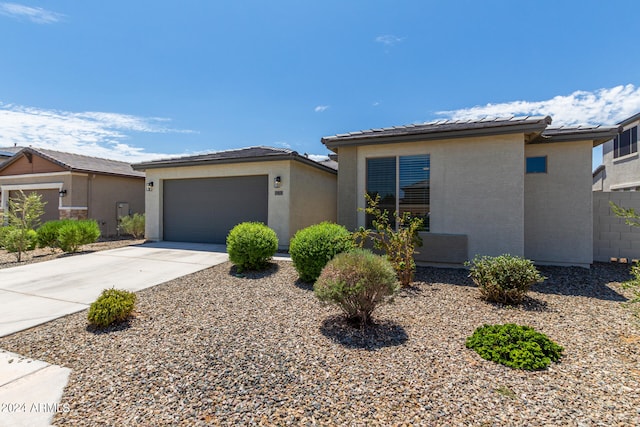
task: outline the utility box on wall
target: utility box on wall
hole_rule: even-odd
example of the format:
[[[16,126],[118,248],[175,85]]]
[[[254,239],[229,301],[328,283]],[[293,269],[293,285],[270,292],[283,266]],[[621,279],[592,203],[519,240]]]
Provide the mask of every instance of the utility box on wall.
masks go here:
[[[117,213],[117,217],[118,223],[122,217],[130,215],[130,211],[129,204],[128,202],[117,202],[116,206],[117,210],[116,213]]]

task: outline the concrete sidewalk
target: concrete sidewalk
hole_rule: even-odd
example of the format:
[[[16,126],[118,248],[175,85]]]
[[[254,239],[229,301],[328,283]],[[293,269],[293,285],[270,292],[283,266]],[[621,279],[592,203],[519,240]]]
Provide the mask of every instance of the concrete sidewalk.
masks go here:
[[[0,337],[27,329],[63,316],[87,309],[105,288],[113,288],[137,291],[225,262],[228,258],[224,245],[159,242],[61,258],[49,261],[0,270]],[[48,426],[56,412],[64,411],[67,407],[60,400],[71,370],[0,350],[0,426]]]

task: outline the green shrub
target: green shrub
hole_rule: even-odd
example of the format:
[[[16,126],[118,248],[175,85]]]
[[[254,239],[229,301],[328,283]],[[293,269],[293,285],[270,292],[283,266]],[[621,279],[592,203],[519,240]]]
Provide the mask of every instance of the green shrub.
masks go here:
[[[7,251],[15,254],[18,262],[21,261],[21,253],[35,249],[37,245],[37,231],[30,229],[24,229],[8,226],[4,228],[2,235],[2,247]]]
[[[338,254],[325,266],[314,285],[314,293],[321,302],[336,304],[343,310],[349,320],[363,325],[371,323],[371,316],[376,306],[390,299],[398,289],[396,274],[391,264],[385,257],[376,255],[367,250],[361,249],[355,249],[351,251]]]
[[[61,225],[58,231],[58,245],[63,251],[72,253],[77,252],[80,246],[95,242],[100,236],[100,230],[96,220],[70,220]]]
[[[563,348],[552,341],[545,335],[536,331],[531,327],[512,324],[502,325],[485,325],[476,329],[472,335],[466,340],[466,347],[473,349],[483,358],[514,368],[528,370],[537,370],[546,368],[552,361],[556,362],[562,357]]]
[[[344,227],[340,225],[328,222],[323,222],[297,231],[292,240],[291,238],[289,251],[293,264],[302,280],[306,282],[314,282],[318,277],[325,266],[336,254],[348,251],[354,248],[354,244],[349,231]]]
[[[253,270],[259,270],[265,268],[271,258],[277,250],[278,246],[278,239],[276,233],[270,228],[263,223],[255,222],[245,222],[237,225],[230,231],[226,239],[227,251],[231,262],[235,264],[239,273],[246,269]]]
[[[9,226],[1,226],[0,224],[0,249],[3,249],[4,247],[4,241],[5,237],[9,232],[9,231],[13,229],[13,227]]]
[[[124,320],[130,316],[134,309],[136,300],[136,294],[125,290],[109,289],[105,289],[99,297],[90,306],[88,314],[88,321],[92,324],[101,327],[105,327],[110,325],[115,322],[119,322]]]
[[[144,237],[145,231],[145,214],[136,213],[132,216],[125,216],[120,219],[119,229],[125,234],[131,235],[136,239]]]
[[[545,279],[538,271],[530,260],[509,255],[502,255],[497,257],[477,256],[471,262],[464,265],[471,267],[469,276],[479,288],[482,297],[489,301],[508,304],[516,304],[520,303],[532,284],[539,283]]]
[[[58,235],[60,227],[71,220],[55,220],[51,221],[48,221],[41,225],[37,230],[38,246],[42,248],[48,247],[53,248],[58,247]]]

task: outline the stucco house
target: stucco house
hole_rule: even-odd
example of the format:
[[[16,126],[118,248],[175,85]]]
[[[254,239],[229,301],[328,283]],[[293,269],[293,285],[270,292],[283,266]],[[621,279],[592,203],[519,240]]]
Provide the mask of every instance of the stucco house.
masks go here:
[[[117,233],[118,218],[133,213],[144,213],[144,196],[145,192],[144,173],[134,170],[129,163],[45,149],[26,147],[0,148],[0,152],[13,154],[3,162],[0,158],[0,214],[8,208],[8,202],[20,189],[27,193],[36,192],[42,195],[42,200],[46,203],[43,221],[67,218],[84,219],[88,218],[97,220],[103,235],[113,235]]]
[[[237,224],[246,221],[257,221],[265,223],[275,231],[278,236],[281,247],[288,247],[290,238],[301,228],[326,220],[336,221],[336,165],[334,161],[317,162],[294,151],[269,147],[256,146],[206,154],[145,162],[134,164],[133,169],[146,172],[146,239],[155,240],[217,243],[225,244],[227,233]]]
[[[420,262],[459,264],[478,255],[496,255],[507,253],[526,257],[540,263],[587,266],[593,262],[593,222],[591,176],[592,148],[618,135],[620,127],[550,127],[551,117],[521,117],[517,118],[470,121],[447,121],[354,132],[322,138],[322,143],[338,155],[339,169],[337,185],[337,222],[351,229],[367,225],[368,220],[360,209],[365,207],[365,193],[381,196],[383,206],[391,211],[408,212],[425,218],[427,229],[420,233],[424,243],[415,259]]]
[[[611,139],[603,144],[603,164],[598,167],[593,173],[593,191],[640,191],[640,163],[638,149],[638,144],[639,140],[638,129],[640,125],[640,113],[639,113],[624,120],[618,124],[621,128],[620,132]]]

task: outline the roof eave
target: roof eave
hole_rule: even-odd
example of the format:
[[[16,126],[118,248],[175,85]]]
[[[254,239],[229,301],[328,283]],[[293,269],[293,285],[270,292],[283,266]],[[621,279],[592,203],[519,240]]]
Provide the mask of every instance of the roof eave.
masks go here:
[[[549,130],[541,135],[539,138],[531,142],[533,144],[556,143],[563,142],[586,141],[590,140],[593,144],[593,148],[610,140],[616,136],[621,132],[623,126],[616,126],[614,127],[606,127],[593,129],[564,132],[560,130]]]
[[[397,135],[359,135],[340,137],[325,137],[320,140],[327,148],[332,150],[342,146],[351,146],[375,144],[381,144],[438,140],[495,135],[542,133],[549,123],[545,121],[532,123],[503,124],[495,127],[487,127],[453,130],[438,131]]]
[[[208,159],[204,160],[190,159],[181,160],[179,159],[153,161],[134,164],[131,166],[135,170],[143,171],[149,169],[157,169],[173,167],[181,167],[226,164],[227,164],[285,160],[292,160],[299,161],[305,164],[336,174],[336,170],[307,158],[296,154],[291,153],[289,154],[283,154],[264,156],[255,156],[239,158],[219,159]]]

